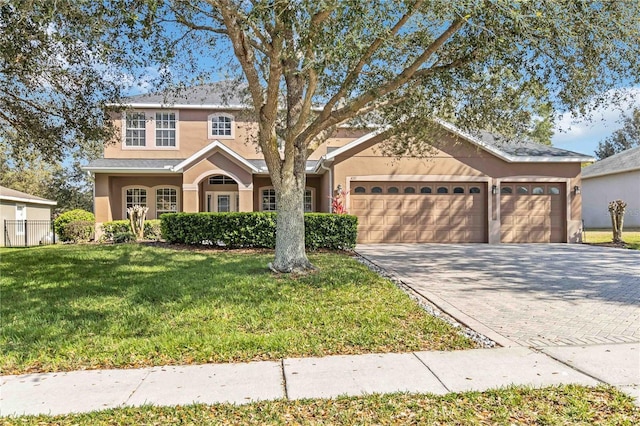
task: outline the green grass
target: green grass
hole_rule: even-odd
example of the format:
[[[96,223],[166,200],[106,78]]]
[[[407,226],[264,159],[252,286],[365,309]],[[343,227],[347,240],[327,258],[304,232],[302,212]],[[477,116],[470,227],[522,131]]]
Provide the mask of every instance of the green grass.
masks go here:
[[[634,406],[629,397],[610,387],[591,388],[571,385],[543,389],[511,388],[481,393],[473,392],[442,396],[397,394],[377,395],[338,398],[333,400],[269,401],[238,406],[229,404],[168,407],[158,407],[122,408],[90,413],[60,416],[29,416],[14,418],[5,418],[6,424],[25,425],[117,425],[121,424],[152,425],[186,424],[195,425],[257,424],[262,425],[311,424],[357,425],[380,424],[467,425],[481,424],[518,425],[636,425],[640,423],[640,409]]]
[[[583,235],[583,242],[590,244],[596,244],[611,243],[612,239],[612,230],[586,230]],[[624,231],[623,229],[622,238],[626,244],[626,248],[640,250],[640,231]]]
[[[259,252],[191,251],[133,244],[117,245],[72,245],[0,250],[0,283],[2,327],[0,333],[0,373],[7,374],[105,368],[130,368],[156,365],[243,361],[337,354],[463,349],[475,346],[445,322],[427,314],[395,286],[346,255],[327,253],[312,254],[309,258],[320,268],[319,272],[303,277],[276,276],[265,268],[273,254]]]

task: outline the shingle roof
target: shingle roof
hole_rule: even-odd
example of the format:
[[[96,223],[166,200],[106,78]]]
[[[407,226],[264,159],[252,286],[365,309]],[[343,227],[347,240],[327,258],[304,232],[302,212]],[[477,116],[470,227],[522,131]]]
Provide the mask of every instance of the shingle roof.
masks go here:
[[[640,146],[629,149],[599,161],[587,167],[582,170],[582,177],[587,178],[618,173],[627,171],[640,170]]]
[[[135,105],[140,104],[186,105],[211,105],[235,107],[245,107],[249,105],[248,93],[246,84],[239,83],[234,81],[223,81],[219,82],[172,90],[167,92],[143,94],[129,97],[123,99],[123,104]]]
[[[12,189],[6,187],[0,186],[0,199],[6,200],[27,202],[31,202],[37,204],[44,204],[53,205],[57,204],[55,201],[46,199],[23,192]]]
[[[519,157],[550,157],[554,158],[569,157],[588,157],[583,154],[530,141],[517,141],[507,140],[487,131],[480,131],[476,137],[485,143],[491,145],[512,156]]]

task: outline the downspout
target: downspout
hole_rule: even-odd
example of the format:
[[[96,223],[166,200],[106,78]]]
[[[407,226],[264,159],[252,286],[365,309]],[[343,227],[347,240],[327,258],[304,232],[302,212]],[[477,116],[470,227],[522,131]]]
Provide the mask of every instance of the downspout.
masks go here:
[[[329,196],[333,199],[333,175],[332,170],[331,168],[327,168],[324,164],[324,158],[322,158],[319,164],[320,168],[324,169],[324,170],[328,171],[329,175],[329,182],[330,192]],[[331,207],[331,203],[329,203],[328,212],[332,214]]]

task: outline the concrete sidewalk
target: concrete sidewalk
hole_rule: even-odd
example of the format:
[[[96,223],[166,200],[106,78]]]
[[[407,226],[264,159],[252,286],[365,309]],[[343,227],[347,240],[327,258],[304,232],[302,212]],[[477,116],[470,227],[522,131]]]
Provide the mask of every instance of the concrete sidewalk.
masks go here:
[[[544,348],[537,350],[521,347],[443,352],[421,352],[397,354],[375,354],[294,359],[236,364],[218,364],[158,367],[141,369],[80,371],[0,377],[0,412],[1,416],[29,414],[60,414],[92,411],[124,406],[155,405],[176,405],[228,402],[239,404],[270,399],[330,398],[342,395],[356,395],[402,391],[440,394],[473,390],[481,391],[513,384],[540,387],[561,384],[596,385],[600,383],[612,384],[637,398],[640,387],[640,343],[628,344]]]

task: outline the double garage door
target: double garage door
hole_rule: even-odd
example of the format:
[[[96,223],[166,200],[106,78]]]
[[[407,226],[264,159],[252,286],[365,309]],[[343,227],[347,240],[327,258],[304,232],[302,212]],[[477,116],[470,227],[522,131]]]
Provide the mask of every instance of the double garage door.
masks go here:
[[[351,213],[358,216],[358,239],[360,243],[400,243],[435,242],[444,243],[487,242],[487,187],[485,183],[399,182],[355,182],[351,188]]]
[[[487,184],[480,182],[353,182],[351,188],[351,213],[358,216],[358,243],[477,243],[488,242],[488,211],[487,204],[489,197]],[[502,183],[500,189],[501,243],[536,243],[565,241],[564,188],[559,184],[517,183]]]

